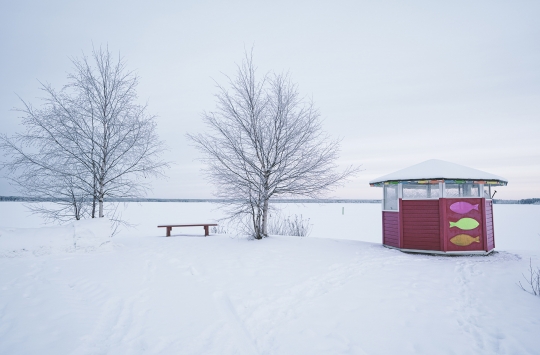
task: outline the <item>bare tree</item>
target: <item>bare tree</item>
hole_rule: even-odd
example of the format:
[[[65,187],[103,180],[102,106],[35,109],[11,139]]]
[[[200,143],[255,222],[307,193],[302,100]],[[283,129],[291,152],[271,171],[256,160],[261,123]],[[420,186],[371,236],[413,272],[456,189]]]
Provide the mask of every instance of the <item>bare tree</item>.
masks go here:
[[[349,167],[342,172],[336,172],[339,147],[339,141],[333,140],[322,132],[319,114],[312,103],[299,96],[296,84],[292,83],[287,74],[267,74],[258,81],[252,57],[247,55],[242,64],[238,66],[235,79],[228,77],[230,89],[218,84],[217,105],[216,111],[203,114],[203,119],[209,129],[204,134],[188,135],[202,153],[207,167],[204,174],[215,185],[217,197],[227,200],[229,218],[248,219],[253,238],[260,239],[267,236],[269,201],[274,196],[300,196],[316,198],[327,192],[356,172],[357,168]]]
[[[136,88],[138,84],[138,78],[133,72],[127,71],[123,58],[114,59],[108,49],[94,49],[90,58],[72,59],[75,71],[68,76],[69,83],[58,92],[46,83],[41,85],[44,95],[42,108],[36,109],[21,99],[24,105],[22,121],[26,131],[12,137],[0,136],[0,147],[8,159],[3,164],[12,181],[22,194],[32,197],[50,197],[64,207],[59,210],[36,209],[54,219],[61,219],[69,216],[79,219],[84,215],[104,217],[104,200],[108,197],[140,197],[148,188],[143,179],[149,176],[161,175],[167,164],[159,158],[165,147],[156,134],[155,116],[148,115],[146,105],[137,104]]]

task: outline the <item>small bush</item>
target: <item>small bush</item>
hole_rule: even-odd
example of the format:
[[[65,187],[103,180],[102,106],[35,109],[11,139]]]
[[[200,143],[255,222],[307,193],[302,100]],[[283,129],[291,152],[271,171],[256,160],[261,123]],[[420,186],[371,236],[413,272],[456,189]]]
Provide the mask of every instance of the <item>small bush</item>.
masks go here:
[[[534,295],[540,297],[540,267],[536,267],[536,271],[533,267],[532,265],[532,261],[530,258],[530,264],[528,276],[524,274],[522,274],[527,284],[527,288],[524,287],[521,283],[522,282],[518,282],[519,286],[525,291]]]
[[[283,218],[277,215],[269,220],[268,229],[268,234],[273,235],[299,236],[303,237],[308,236],[311,230],[311,226],[313,226],[309,224],[310,219],[303,219],[302,215],[298,216],[299,215],[290,216]]]
[[[217,225],[219,226],[213,226],[210,228],[210,232],[213,234],[228,234],[228,230],[226,226],[222,225]]]

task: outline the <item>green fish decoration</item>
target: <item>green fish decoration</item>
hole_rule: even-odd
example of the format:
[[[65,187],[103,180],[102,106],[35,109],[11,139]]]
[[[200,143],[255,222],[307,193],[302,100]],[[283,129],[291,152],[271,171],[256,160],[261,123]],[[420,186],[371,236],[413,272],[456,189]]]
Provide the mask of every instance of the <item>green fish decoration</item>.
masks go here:
[[[451,240],[449,241],[458,246],[468,246],[473,243],[480,243],[480,236],[474,237],[464,234],[460,234],[456,236],[450,239]]]
[[[479,226],[479,222],[474,219],[470,218],[463,218],[455,222],[449,222],[450,224],[450,228],[453,227],[458,227],[459,229],[466,230],[470,230],[474,229]]]

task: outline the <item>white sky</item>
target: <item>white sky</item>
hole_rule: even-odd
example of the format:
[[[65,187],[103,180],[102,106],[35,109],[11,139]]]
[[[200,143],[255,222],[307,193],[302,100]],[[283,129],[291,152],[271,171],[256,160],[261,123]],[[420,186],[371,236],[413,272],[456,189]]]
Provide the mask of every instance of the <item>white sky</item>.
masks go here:
[[[158,115],[159,133],[171,149],[166,158],[176,163],[168,173],[169,179],[155,182],[152,197],[177,198],[211,198],[211,187],[202,179],[196,151],[187,142],[184,134],[205,131],[200,118],[202,111],[214,109],[215,80],[225,82],[221,73],[234,74],[235,64],[241,61],[244,49],[254,46],[255,60],[262,73],[269,70],[289,71],[301,93],[313,98],[325,121],[324,127],[333,136],[342,138],[341,165],[362,164],[363,171],[332,196],[343,198],[381,198],[382,189],[369,187],[368,180],[432,158],[447,160],[503,176],[509,180],[509,186],[498,188],[497,198],[515,199],[540,196],[540,2],[536,1],[312,1],[81,1],[0,1],[0,131],[9,134],[21,129],[18,114],[9,110],[20,105],[17,95],[34,104],[39,104],[38,80],[51,83],[59,89],[66,81],[66,75],[71,69],[70,57],[90,52],[93,45],[108,44],[112,51],[121,53],[141,78],[139,93],[141,102],[148,101],[150,112]],[[15,194],[5,180],[0,180],[0,195]]]

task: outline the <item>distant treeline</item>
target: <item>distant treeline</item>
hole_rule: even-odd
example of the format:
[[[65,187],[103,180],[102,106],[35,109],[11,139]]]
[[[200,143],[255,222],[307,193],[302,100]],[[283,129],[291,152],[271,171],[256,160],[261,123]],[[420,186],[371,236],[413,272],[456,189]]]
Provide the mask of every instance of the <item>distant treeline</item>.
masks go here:
[[[271,199],[270,203],[381,203],[381,200],[373,199]],[[112,199],[105,199],[105,202],[182,202],[186,203],[195,202],[227,202],[226,200],[218,199],[175,199],[153,198],[114,198]],[[46,198],[30,198],[19,196],[0,196],[0,202],[4,201],[25,202],[50,202],[59,201],[62,199]],[[494,204],[540,204],[540,198],[527,198],[529,199],[512,200],[493,199]]]
[[[539,205],[540,203],[540,198],[530,198],[526,199],[514,200],[510,200],[494,199],[493,202],[495,204],[528,204]]]
[[[383,200],[369,199],[271,199],[270,203],[381,203]],[[227,200],[221,199],[175,199],[153,198],[111,198],[103,200],[106,202],[183,202],[187,203],[194,202],[227,202]],[[50,202],[61,201],[61,199],[47,198],[30,198],[19,196],[0,196],[0,201],[27,202]]]

